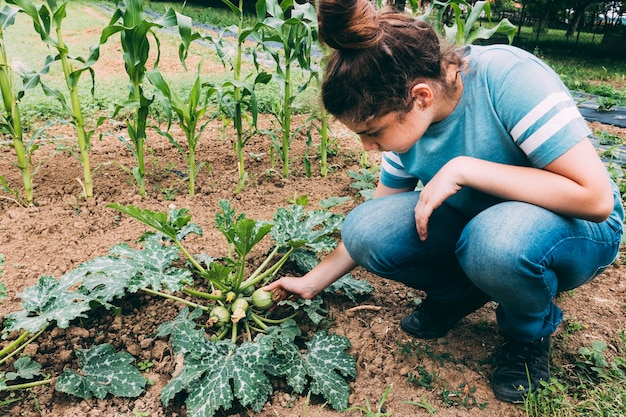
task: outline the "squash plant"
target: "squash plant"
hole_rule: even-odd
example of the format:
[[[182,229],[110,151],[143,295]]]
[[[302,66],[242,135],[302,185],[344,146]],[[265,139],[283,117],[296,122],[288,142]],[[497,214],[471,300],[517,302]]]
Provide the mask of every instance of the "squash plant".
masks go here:
[[[348,379],[356,377],[355,359],[346,352],[350,345],[347,338],[321,330],[311,334],[303,334],[296,320],[320,325],[326,313],[320,297],[310,300],[284,301],[277,304],[258,288],[273,280],[288,261],[292,267],[307,270],[317,263],[319,252],[332,250],[336,244],[334,236],[344,217],[322,210],[307,212],[299,205],[278,209],[271,221],[257,221],[235,211],[228,201],[222,200],[215,218],[217,228],[227,240],[228,255],[217,258],[204,254],[191,255],[182,242],[191,233],[202,235],[202,230],[192,222],[187,209],[172,208],[167,213],[116,204],[109,206],[144,223],[153,229],[142,237],[142,247],[135,249],[123,244],[114,246],[107,255],[86,262],[58,279],[44,275],[35,286],[27,289],[21,294],[23,310],[6,315],[4,334],[23,334],[0,353],[18,350],[51,325],[65,328],[77,319],[87,317],[93,307],[115,308],[115,300],[138,291],[179,301],[184,306],[175,320],[161,324],[155,337],[169,338],[173,355],[183,359],[182,370],[174,376],[161,393],[161,400],[166,407],[178,393],[185,392],[188,416],[211,417],[221,410],[231,409],[236,401],[258,413],[273,392],[272,379],[281,378],[297,393],[303,393],[307,386],[311,393],[323,396],[334,409],[347,409],[349,390]],[[67,369],[57,378],[42,379],[39,383],[54,383],[56,389],[83,398],[102,398],[107,395],[137,396],[143,391],[146,381],[130,363],[133,359],[125,352],[116,352],[106,343],[78,353],[81,370]],[[346,275],[327,290],[344,293],[351,298],[373,290],[368,284]],[[270,237],[274,246],[253,272],[247,270],[248,257],[265,237]],[[37,366],[28,362],[25,367]]]

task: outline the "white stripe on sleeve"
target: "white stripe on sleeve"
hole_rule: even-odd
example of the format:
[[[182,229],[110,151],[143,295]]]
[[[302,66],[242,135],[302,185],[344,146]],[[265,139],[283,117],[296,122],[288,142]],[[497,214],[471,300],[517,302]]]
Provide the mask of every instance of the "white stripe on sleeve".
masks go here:
[[[395,153],[391,152],[384,152],[382,160],[382,168],[388,173],[394,176],[401,178],[413,178],[413,176],[407,173],[404,169],[401,161],[399,157]],[[398,167],[394,166],[398,164]]]
[[[542,117],[552,108],[560,103],[572,99],[566,92],[557,92],[551,94],[536,106],[519,121],[511,131],[511,135],[515,143],[525,131]]]
[[[562,110],[552,118],[542,127],[525,140],[520,146],[526,155],[528,155],[540,146],[572,120],[581,116],[577,108],[574,106]]]

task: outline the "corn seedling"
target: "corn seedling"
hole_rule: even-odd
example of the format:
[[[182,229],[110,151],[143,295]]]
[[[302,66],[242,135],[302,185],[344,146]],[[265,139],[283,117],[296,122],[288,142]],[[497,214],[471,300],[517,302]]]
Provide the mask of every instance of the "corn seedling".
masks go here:
[[[237,26],[225,28],[237,34],[237,44],[234,56],[229,52],[228,42],[224,40],[224,31],[216,39],[207,34],[205,38],[214,44],[223,65],[232,68],[232,78],[225,80],[219,91],[219,110],[226,119],[232,121],[236,132],[236,138],[234,142],[234,147],[238,162],[239,183],[234,193],[238,193],[244,188],[247,178],[245,167],[245,146],[256,130],[258,115],[259,114],[255,89],[257,84],[266,84],[271,80],[271,75],[263,71],[259,72],[255,54],[253,61],[257,71],[255,78],[250,82],[250,76],[244,77],[242,73],[243,53],[243,43],[250,38],[253,42],[258,40],[255,27],[244,27],[243,0],[239,0],[238,7],[228,0],[222,0],[236,16],[238,22]],[[246,127],[243,119],[248,122]]]
[[[292,106],[295,97],[307,87],[309,82],[315,73],[311,60],[311,52],[313,44],[317,41],[317,18],[314,6],[307,2],[300,4],[292,0],[261,0],[256,3],[257,15],[260,22],[257,26],[258,30],[261,34],[261,41],[258,45],[266,52],[270,54],[275,62],[275,74],[272,78],[278,81],[282,95],[282,102],[275,104],[274,112],[281,127],[281,139],[278,147],[283,165],[283,177],[287,178],[289,174],[289,148],[294,135],[291,128]],[[310,73],[309,79],[295,90],[292,89],[292,68],[297,63],[301,69]],[[279,48],[272,46],[275,41],[279,44]]]
[[[366,417],[388,417],[392,415],[384,409],[384,405],[389,395],[393,385],[389,385],[381,397],[377,407],[374,411],[371,407],[369,400],[366,397],[365,402],[365,406],[358,406],[350,407],[347,411],[359,411]]]
[[[137,166],[131,169],[127,167],[121,167],[134,177],[139,187],[140,195],[145,198],[145,177],[144,146],[146,139],[147,118],[149,113],[149,108],[155,97],[147,97],[144,88],[144,82],[151,45],[149,36],[153,36],[157,51],[154,68],[158,67],[160,52],[160,41],[153,30],[165,27],[176,27],[181,37],[181,43],[179,47],[179,58],[184,68],[190,42],[195,38],[191,29],[192,23],[190,18],[177,12],[170,8],[158,19],[154,21],[145,20],[143,2],[139,0],[128,0],[124,2],[116,0],[116,9],[107,27],[103,29],[100,41],[100,45],[104,44],[113,35],[119,33],[122,48],[125,67],[129,80],[129,94],[128,99],[125,103],[117,104],[113,117],[126,110],[131,111],[133,115],[127,123],[127,131],[130,141],[122,137],[119,138],[137,160]],[[91,56],[95,57],[99,56],[99,46],[93,48]]]
[[[211,119],[207,118],[203,119],[207,110],[208,100],[212,95],[217,93],[216,89],[201,82],[200,77],[201,66],[199,64],[194,82],[188,97],[183,101],[171,88],[157,69],[147,73],[148,78],[158,91],[157,98],[160,102],[168,120],[168,129],[164,132],[158,129],[159,133],[167,137],[171,144],[175,146],[188,163],[187,177],[189,182],[189,195],[193,197],[195,193],[195,179],[205,162],[196,163],[195,151],[201,136]],[[186,150],[169,132],[174,112],[177,116],[180,128],[184,132],[187,144]]]
[[[450,0],[443,2],[435,0],[428,5],[423,15],[416,17],[419,19],[431,22],[434,26],[436,31],[449,42],[458,45],[466,45],[471,44],[480,39],[489,39],[497,33],[502,33],[506,35],[511,44],[518,28],[507,19],[503,19],[494,26],[490,28],[480,26],[476,28],[476,24],[483,13],[491,22],[491,3],[488,1],[477,1],[473,5],[464,0]],[[448,20],[448,16],[451,10],[455,18],[450,23]]]

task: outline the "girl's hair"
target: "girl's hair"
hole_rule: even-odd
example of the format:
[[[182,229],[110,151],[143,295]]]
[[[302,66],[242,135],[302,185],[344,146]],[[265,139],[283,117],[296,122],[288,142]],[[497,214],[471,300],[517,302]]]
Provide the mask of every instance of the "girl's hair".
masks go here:
[[[410,111],[413,101],[410,91],[413,86],[423,80],[435,81],[434,86],[445,94],[454,91],[455,86],[446,83],[445,69],[450,63],[461,64],[461,55],[452,48],[442,48],[438,36],[429,24],[415,19],[407,15],[396,13],[390,8],[377,11],[368,0],[318,0],[319,37],[321,41],[334,49],[328,60],[322,88],[322,99],[325,107],[334,116],[360,122],[392,112],[398,112],[400,116]]]

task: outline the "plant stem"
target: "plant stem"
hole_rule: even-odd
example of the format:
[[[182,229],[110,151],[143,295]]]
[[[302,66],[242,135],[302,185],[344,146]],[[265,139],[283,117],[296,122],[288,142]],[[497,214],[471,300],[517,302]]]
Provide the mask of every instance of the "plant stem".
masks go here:
[[[237,338],[238,322],[233,322],[231,335],[231,339],[233,343],[236,343]]]
[[[206,270],[200,265],[186,249],[179,240],[174,237],[170,236],[178,247],[189,261],[197,270],[198,272],[202,274],[206,274]]]
[[[27,341],[23,341],[31,334],[26,331],[20,335],[20,337],[10,344],[0,352],[0,364],[2,364],[15,355],[23,350],[38,337],[44,332],[46,328],[39,331],[29,339]]]
[[[268,326],[263,322],[259,316],[254,313],[252,313],[251,316],[252,320],[265,332]]]
[[[291,67],[289,61],[287,60],[285,68],[285,72],[283,105],[282,138],[282,149],[283,171],[283,177],[286,178],[289,176],[289,151],[291,135],[291,85],[290,81]]]
[[[238,162],[239,182],[234,194],[237,194],[244,188],[247,175],[245,171],[244,158],[245,157],[244,150],[245,143],[243,129],[243,118],[241,104],[242,95],[240,86],[234,86],[235,117],[233,122],[237,135],[235,146]],[[243,28],[243,0],[239,0],[238,40],[237,45],[237,53],[234,64],[234,79],[238,82],[241,78],[241,72],[243,40],[240,39]]]
[[[32,382],[13,385],[7,386],[0,388],[0,392],[13,391],[21,390],[35,387],[44,385],[51,384],[56,380],[56,377],[43,380]]]
[[[278,252],[280,248],[278,245],[272,251],[266,258],[262,264],[253,272],[243,284],[240,288],[241,289],[249,287],[251,282],[253,286],[257,281],[254,281],[258,275],[265,270],[265,269],[273,259]]]
[[[189,301],[173,295],[164,293],[159,291],[152,290],[147,288],[140,288],[145,292],[149,294],[158,296],[180,302],[188,306],[195,308],[199,308],[205,311],[209,311],[210,309],[209,307],[201,305],[197,303]]]
[[[80,154],[80,161],[83,166],[83,170],[85,198],[93,198],[93,183],[91,173],[89,153],[89,142],[85,131],[84,122],[78,92],[77,79],[72,84],[70,76],[72,69],[67,57],[67,48],[63,42],[61,28],[56,28],[58,46],[57,48],[61,57],[62,66],[70,96],[75,129],[77,136]]]
[[[226,335],[228,332],[228,327],[227,327],[223,329],[221,333],[220,333],[216,336],[218,340],[223,340],[223,339]]]
[[[34,203],[32,176],[28,159],[26,156],[28,152],[25,147],[23,141],[23,127],[22,129],[19,107],[16,98],[11,69],[7,60],[5,44],[2,30],[0,28],[0,89],[2,94],[7,124],[9,129],[17,159],[17,165],[21,172],[26,202],[30,205]]]
[[[218,301],[222,301],[226,298],[222,295],[217,295],[211,294],[193,289],[188,287],[184,287],[182,291],[190,295],[195,296],[206,299],[214,300]]]
[[[275,274],[285,263],[296,248],[291,246],[287,253],[281,257],[282,258],[264,272],[262,273],[256,274],[256,272],[249,278],[240,286],[240,290],[241,290],[256,284],[269,276]],[[277,250],[278,248],[274,249]]]
[[[143,118],[143,111],[147,117],[147,109],[142,108],[141,98],[142,94],[139,80],[135,80],[134,84],[134,98],[138,103],[139,105],[135,113],[135,128],[136,130],[135,147],[138,166],[137,165],[138,173],[138,183],[140,190],[140,197],[146,197],[145,184],[144,145],[145,137],[145,118]]]
[[[289,316],[281,319],[271,319],[256,315],[255,316],[260,320],[265,323],[272,324],[280,324],[288,320],[296,317],[299,313],[297,310],[296,312]]]
[[[320,113],[321,115],[321,122],[320,137],[321,135],[320,144],[320,158],[321,176],[326,177],[328,173],[327,161],[327,157],[328,149],[327,150],[328,142],[329,117],[325,110],[322,106]]]

